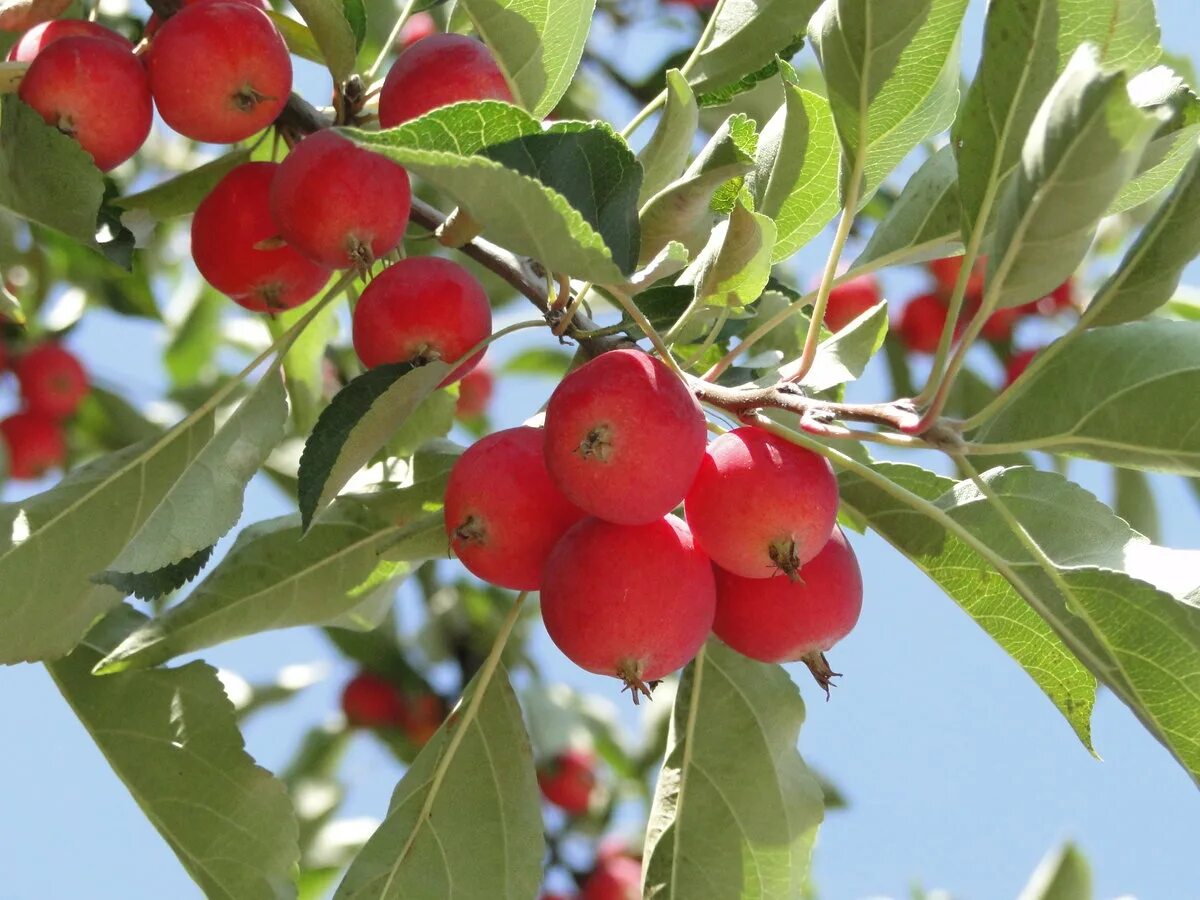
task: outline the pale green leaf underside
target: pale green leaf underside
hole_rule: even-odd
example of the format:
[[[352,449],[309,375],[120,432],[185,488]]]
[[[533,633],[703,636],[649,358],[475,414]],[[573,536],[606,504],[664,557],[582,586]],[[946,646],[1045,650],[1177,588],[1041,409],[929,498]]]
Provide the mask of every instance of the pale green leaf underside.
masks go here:
[[[748,660],[712,638],[682,676],[671,718],[666,759],[658,779],[645,842],[644,896],[650,900],[729,900],[735,898],[790,900],[804,894],[813,843],[824,812],[821,788],[795,748],[805,713],[798,689],[782,668]]]
[[[775,224],[766,216],[752,211],[742,202],[737,202],[729,218],[714,227],[706,246],[676,283],[696,286],[696,295],[706,306],[740,308],[748,305],[758,298],[770,277],[772,252],[775,236]]]
[[[960,246],[960,205],[956,162],[951,148],[948,144],[930,156],[909,180],[884,218],[875,228],[865,248],[852,265],[853,269],[882,267],[897,259],[912,263],[948,256]]]
[[[293,870],[299,859],[298,825],[284,786],[246,753],[233,708],[214,669],[199,661],[174,669],[141,671],[103,677],[92,676],[91,669],[111,644],[99,634],[96,646],[81,644],[70,656],[48,666],[57,686],[129,792],[206,895],[214,900],[277,900],[295,896]],[[98,626],[97,632],[109,631],[118,617],[120,632],[142,618],[128,609]]]
[[[397,786],[384,821],[357,856],[335,894],[336,900],[411,900],[416,897],[443,900],[528,900],[535,897],[542,877],[543,827],[531,747],[517,702],[502,666],[487,683],[476,715],[467,722],[464,715],[477,683],[469,686],[460,705],[416,759]],[[450,747],[451,737],[457,728],[467,728],[453,756],[444,763],[444,778],[435,782],[435,772]],[[418,820],[432,790],[436,791],[427,818]]]
[[[969,436],[984,452],[1039,449],[1055,453],[1082,456],[1126,466],[1195,475],[1200,473],[1200,431],[1190,415],[1163,415],[1183,398],[1200,394],[1200,323],[1151,320],[1092,330],[1062,339],[1068,343],[1045,364],[1021,379],[1005,396],[1006,401]]]
[[[1047,295],[1072,274],[1090,246],[1097,224],[1119,192],[1134,174],[1139,158],[1160,119],[1137,108],[1129,97],[1124,74],[1104,72],[1093,45],[1083,45],[1075,54],[1037,112],[1023,146],[1020,162],[1000,202],[994,245],[1001,249],[989,258],[987,298],[999,308],[1015,306]]]
[[[1090,720],[1095,694],[1095,679],[1006,579],[972,548],[911,507],[883,493],[876,485],[849,472],[839,475],[842,503],[867,521],[868,525],[929,575],[964,611],[1022,666],[1065,717],[1086,747],[1091,747]],[[877,463],[875,471],[922,499],[933,502],[954,488],[955,481],[911,465]]]
[[[796,36],[802,36],[820,0],[725,0],[713,30],[712,38],[698,58],[688,77],[697,93],[712,92],[732,84],[772,63],[777,56],[796,44]]]
[[[880,302],[848,324],[839,332],[819,344],[812,366],[801,382],[802,386],[813,392],[819,392],[856,379],[861,375],[870,360],[882,345],[888,330],[887,303]]]
[[[679,176],[686,165],[699,122],[699,112],[695,97],[687,81],[677,69],[671,69],[665,75],[667,98],[662,115],[649,142],[637,156],[645,171],[638,201],[639,207]]]
[[[156,219],[161,220],[191,214],[221,178],[235,167],[250,160],[250,149],[239,148],[148,189],[114,199],[113,204],[124,209],[143,209]]]
[[[595,7],[595,0],[461,0],[461,5],[470,17],[478,33],[488,45],[509,82],[518,103],[538,118],[551,111],[567,91],[582,57]]]
[[[1093,900],[1092,879],[1087,862],[1075,846],[1069,843],[1049,854],[1042,861],[1019,896],[1017,900]]]
[[[292,4],[308,26],[311,33],[336,84],[344,81],[354,72],[357,53],[357,45],[355,33],[344,12],[342,0],[293,0]]]
[[[1175,188],[1146,224],[1116,270],[1098,290],[1087,310],[1086,323],[1092,326],[1114,325],[1136,320],[1148,315],[1172,299],[1185,268],[1200,252],[1200,154],[1193,149],[1192,159]]]

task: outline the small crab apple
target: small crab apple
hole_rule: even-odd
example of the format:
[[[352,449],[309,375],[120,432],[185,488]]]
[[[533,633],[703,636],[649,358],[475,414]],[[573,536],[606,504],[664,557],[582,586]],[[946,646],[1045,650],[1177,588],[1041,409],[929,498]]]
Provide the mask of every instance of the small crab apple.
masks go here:
[[[871,275],[863,275],[848,280],[833,287],[830,292],[823,322],[829,330],[837,332],[881,301],[878,281]]]
[[[59,423],[50,417],[27,411],[22,411],[0,421],[0,436],[8,452],[8,471],[11,478],[27,480],[37,478],[49,471],[62,465],[66,456],[66,441]]]
[[[1074,278],[1069,278],[1047,295],[1016,308],[1026,314],[1052,316],[1074,305]]]
[[[128,39],[114,31],[94,22],[80,19],[60,19],[40,23],[27,31],[8,52],[7,60],[17,62],[31,62],[41,50],[53,43],[64,38],[81,36],[92,37],[112,42],[132,52],[134,46]]]
[[[156,13],[152,12],[146,22],[144,33],[144,38],[151,39],[161,27],[162,21]],[[244,2],[265,11],[269,8],[263,0],[236,0],[236,2]],[[184,0],[180,4],[180,8],[192,6],[198,3],[211,2],[211,0]]]
[[[744,578],[716,567],[716,579],[718,600],[713,632],[731,648],[750,658],[767,663],[803,661],[826,691],[833,674],[823,654],[851,631],[860,617],[863,595],[861,572],[856,557],[840,529],[835,527],[822,550],[802,568],[800,580]]]
[[[401,29],[398,39],[398,43],[402,49],[407,49],[419,41],[437,33],[438,29],[432,16],[427,11],[413,14]]]
[[[564,532],[586,515],[563,495],[547,473],[544,457],[542,428],[518,427],[497,432],[476,442],[456,461],[448,480],[444,505],[444,518],[451,549],[469,571],[488,582],[515,590],[538,590],[545,561]]]
[[[477,419],[485,413],[494,391],[494,377],[490,369],[484,364],[480,364],[460,381],[458,398],[456,404],[456,417],[461,420],[469,421]]]
[[[596,868],[584,884],[580,896],[580,900],[638,900],[642,897],[641,888],[641,863],[629,856],[613,856],[598,861]]]
[[[595,771],[596,762],[592,753],[577,749],[570,749],[558,755],[537,770],[537,779],[543,795],[547,801],[574,816],[582,815],[588,811],[597,783]]]
[[[300,305],[319,291],[328,280],[329,271],[309,260],[279,239],[269,206],[270,187],[279,165],[269,162],[250,162],[236,167],[226,174],[198,206],[191,227],[192,256],[202,276],[213,286],[247,309],[259,312],[278,312]]]
[[[459,264],[437,257],[408,257],[392,265],[376,276],[362,294],[353,314],[353,344],[360,361],[369,368],[399,362],[455,361],[491,334],[491,310],[486,291],[480,282]],[[484,354],[483,349],[465,361],[442,382],[443,387],[461,379],[480,362]]]
[[[693,659],[711,630],[715,606],[715,590],[711,562],[695,543],[686,524],[671,514],[646,525],[618,525],[595,518],[584,519],[568,530],[550,554],[543,572],[541,593],[542,615],[548,634],[561,651],[578,666],[592,672],[622,679],[636,703],[639,693],[650,696],[651,685]]]
[[[1011,386],[1026,370],[1040,349],[1036,348],[1016,352],[1011,355],[1006,362],[1005,367],[1006,376],[1005,387]]]
[[[1003,341],[1011,338],[1013,330],[1023,314],[1020,307],[1011,307],[994,311],[984,323],[980,332],[984,338],[993,341]]]
[[[551,476],[570,500],[596,517],[617,523],[638,524],[653,522],[679,505],[703,458],[707,430],[703,413],[685,384],[662,363],[637,349],[623,349],[604,353],[566,376],[553,393],[546,409],[546,461]]]
[[[934,293],[926,293],[913,298],[904,306],[895,330],[909,351],[919,353],[933,353],[936,349],[946,322],[948,312],[940,296]]]
[[[441,698],[431,692],[405,695],[403,712],[401,717],[400,726],[411,743],[418,747],[423,747],[434,735],[441,726],[445,718],[445,706]]]
[[[400,242],[407,226],[411,199],[410,183],[405,169],[383,155],[361,148],[335,131],[323,130],[302,139],[282,162],[271,187],[270,202],[272,215],[284,240],[314,262],[330,268],[366,267],[394,249]]]
[[[89,390],[87,374],[77,358],[56,342],[46,342],[32,348],[15,360],[14,367],[25,406],[29,411],[57,419],[66,418],[73,414]]]
[[[282,112],[291,91],[292,69],[287,47],[274,25],[262,10],[241,0],[210,0],[184,7],[161,26],[151,42],[147,58],[150,85],[160,116],[176,131],[195,140],[214,143],[235,143],[265,129]]]
[[[960,255],[932,260],[926,264],[937,285],[937,292],[943,297],[948,297],[953,293],[962,269],[963,257]],[[978,301],[982,296],[986,271],[986,257],[979,257],[974,265],[963,296],[968,300]]]
[[[145,69],[129,48],[109,39],[79,36],[62,38],[45,47],[31,63],[20,84],[17,95],[48,123],[76,140],[101,171],[108,171],[132,157],[146,140],[152,124],[153,106]]]
[[[404,697],[394,683],[374,673],[364,671],[355,675],[344,687],[341,698],[341,706],[349,725],[360,728],[402,728],[406,711]]]
[[[389,128],[406,122],[437,108],[462,101],[491,99],[512,102],[513,96],[510,87],[490,51],[484,44],[472,38],[455,34],[437,34],[426,37],[404,51],[388,72],[379,97],[379,119],[381,128]]]
[[[824,547],[837,516],[838,486],[831,467],[823,457],[756,427],[742,427],[724,434],[709,445],[685,502],[687,517],[698,544],[721,567],[747,578],[767,578],[780,572],[795,580],[804,565]]]

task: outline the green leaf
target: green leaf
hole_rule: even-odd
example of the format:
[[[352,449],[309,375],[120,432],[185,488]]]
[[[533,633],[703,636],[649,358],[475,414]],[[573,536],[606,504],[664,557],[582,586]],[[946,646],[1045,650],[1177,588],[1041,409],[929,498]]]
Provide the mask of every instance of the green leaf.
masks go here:
[[[189,385],[210,382],[216,373],[214,358],[221,344],[220,322],[222,314],[228,306],[228,299],[211,289],[203,289],[183,322],[179,324],[163,354],[163,363],[174,386]]]
[[[1086,311],[1085,323],[1092,326],[1107,326],[1137,320],[1151,313],[1172,299],[1186,266],[1200,251],[1200,152],[1193,152],[1190,163],[1176,187],[1146,224],[1117,269],[1097,291]]]
[[[284,357],[282,364],[295,429],[302,433],[311,431],[325,403],[326,372],[325,367],[325,351],[338,335],[337,307],[330,305],[320,311],[315,319],[306,326]],[[278,339],[309,312],[302,307],[273,315],[268,325],[273,336]]]
[[[505,374],[532,375],[541,375],[560,380],[571,364],[571,356],[562,350],[540,347],[531,347],[520,352],[506,361],[500,371]]]
[[[993,568],[996,560],[981,557],[978,551],[915,508],[884,492],[879,486],[855,473],[843,472],[839,475],[842,503],[867,521],[873,530],[922,569],[1020,665],[1062,713],[1086,747],[1091,748],[1090,719],[1095,697],[1095,679],[1050,627],[1003,576]],[[956,487],[953,480],[907,464],[875,463],[874,471],[918,498],[931,502],[948,495]]]
[[[412,563],[447,554],[447,539],[439,506],[447,477],[444,472],[401,489],[387,490],[377,497],[349,496],[337,499],[328,512],[305,534],[296,515],[256,523],[242,531],[227,556],[185,599],[133,633],[96,668],[100,674],[156,665],[186,653],[202,650],[244,636],[286,627],[329,624],[358,609],[379,587],[392,587],[412,570]]]
[[[950,255],[959,247],[960,206],[957,165],[951,148],[948,144],[931,155],[911,177],[881,222],[875,227],[865,248],[853,264],[851,268],[881,268],[901,260],[910,263],[921,262]]]
[[[742,115],[728,117],[681,177],[656,194],[643,205],[641,215],[641,247],[639,263],[645,265],[673,241],[682,243],[692,257],[703,249],[712,228],[714,217],[710,207],[714,195],[724,184],[753,170],[753,153],[754,127],[752,122]]]
[[[1152,546],[1090,494],[1055,473],[1020,468],[992,470],[982,478],[1052,563],[1049,572],[1030,554],[991,501],[973,484],[964,482],[939,500],[938,505],[987,546],[989,554],[1007,565],[1006,577],[1054,628],[1075,655],[1121,699],[1200,784],[1200,609],[1178,598],[1197,597],[1196,551],[1176,551]]]
[[[1075,54],[1041,106],[1024,143],[1020,164],[1000,203],[994,245],[1003,249],[990,255],[986,299],[1000,308],[1018,305],[1049,294],[1074,272],[1090,245],[1098,222],[1122,187],[1130,180],[1147,142],[1161,120],[1138,109],[1130,99],[1124,74],[1103,71],[1093,45],[1083,45]]]
[[[178,668],[126,673],[104,678],[92,677],[92,667],[118,637],[141,617],[126,608],[99,623],[92,635],[68,657],[48,666],[55,683],[129,792],[207,897],[272,900],[294,895],[293,870],[299,860],[298,829],[292,806],[283,785],[246,753],[232,707],[213,668],[199,661]]]
[[[362,0],[293,0],[293,6],[307,25],[336,84],[346,81],[355,72],[357,53],[361,40],[362,31],[356,32],[352,19],[365,26]]]
[[[287,411],[283,382],[276,368],[270,368],[255,387],[158,500],[138,532],[106,569],[107,577],[153,573],[191,557],[197,551],[215,544],[241,517],[245,487],[283,437]]]
[[[437,361],[416,367],[406,362],[377,367],[356,378],[340,391],[321,414],[305,446],[299,465],[299,508],[304,529],[311,526],[314,516],[329,504],[355,473],[364,467],[393,434],[451,371],[452,365]]]
[[[117,589],[126,595],[131,595],[140,599],[149,600],[168,594],[194,579],[207,564],[212,555],[214,547],[209,546],[184,559],[155,570],[135,573],[116,571],[107,571],[92,577],[95,583],[108,585]]]
[[[146,190],[116,198],[112,202],[117,206],[127,210],[142,209],[159,221],[194,213],[197,206],[225,174],[237,166],[250,160],[250,149],[239,148]]]
[[[809,33],[827,81],[831,108],[843,147],[842,190],[844,197],[855,172],[861,173],[860,208],[902,159],[923,141],[950,126],[959,100],[958,32],[967,0],[827,0],[810,22]]]
[[[1086,860],[1073,844],[1068,843],[1043,859],[1017,900],[1092,900],[1093,894],[1091,874]]]
[[[729,217],[714,228],[705,247],[679,278],[678,284],[695,286],[697,297],[707,306],[739,308],[752,303],[762,292],[771,273],[772,249],[775,237],[775,226],[771,219],[752,210],[749,196],[744,193]]]
[[[987,452],[1038,449],[1059,454],[1082,456],[1131,467],[1200,475],[1200,432],[1191,416],[1170,413],[1181,399],[1200,393],[1200,322],[1180,322],[1158,319],[1093,330],[1065,339],[1065,345],[1006,392],[993,415],[969,436]]]
[[[488,45],[509,82],[517,102],[535,116],[541,117],[552,111],[566,92],[573,79],[582,57],[595,7],[595,0],[459,0],[480,35]]]
[[[1132,79],[1130,83],[1130,93],[1139,107],[1147,110],[1163,109],[1169,118],[1154,134],[1139,162],[1137,174],[1122,190],[1108,211],[1110,215],[1133,208],[1151,199],[1174,182],[1195,155],[1197,140],[1200,135],[1200,99],[1170,68],[1159,66]]]
[[[801,382],[801,386],[813,392],[820,392],[856,379],[861,375],[870,360],[882,345],[888,330],[887,303],[880,302],[848,324],[843,329],[819,344],[811,369]]]
[[[824,813],[822,789],[795,749],[806,710],[796,687],[782,668],[750,661],[713,638],[683,673],[671,716],[666,758],[658,779],[645,842],[644,897],[700,900],[756,897],[762,900],[788,900],[804,895],[813,843]]]
[[[699,120],[699,113],[695,97],[686,80],[677,69],[669,69],[665,75],[667,98],[662,115],[650,140],[637,157],[645,170],[638,200],[639,207],[677,178],[683,170],[690,155]]]
[[[390,157],[444,191],[483,226],[483,232],[514,252],[535,258],[549,270],[600,283],[621,283],[637,264],[639,236],[636,207],[642,169],[626,143],[605,123],[559,122],[544,131],[541,122],[515,107],[490,100],[446,106],[383,133],[347,129],[344,134],[362,145]]]
[[[1089,41],[1097,45],[1106,68],[1138,72],[1155,64],[1161,55],[1160,32],[1153,0],[1058,0],[1061,20],[1058,31],[1058,43],[1060,66],[1065,64],[1081,42]]]
[[[778,55],[787,60],[797,52],[807,26],[821,0],[742,0],[723,4],[713,25],[712,35],[690,71],[689,79],[696,93],[708,93],[737,83],[747,76],[773,65]],[[773,72],[769,71],[762,77],[769,77]]]
[[[6,285],[0,282],[0,316],[18,325],[24,325],[27,320],[19,299],[9,291]]]
[[[778,234],[772,257],[774,263],[789,257],[819,233],[838,212],[839,149],[831,111],[825,98],[797,86],[792,68],[785,65],[781,71],[785,102],[765,126],[758,142],[754,169],[748,177],[748,185],[754,194],[758,211],[774,220]]]
[[[49,227],[90,246],[95,247],[96,222],[104,191],[103,178],[90,157],[76,141],[44,122],[34,110],[11,94],[0,99],[0,206],[26,219]]]
[[[7,587],[0,595],[0,614],[6,626],[0,633],[0,663],[54,659],[66,653],[83,637],[96,618],[119,603],[122,595],[111,587],[95,585],[90,579],[98,572],[162,568],[153,561],[175,562],[209,545],[236,521],[244,481],[237,480],[251,469],[251,457],[264,454],[265,424],[250,423],[246,437],[239,435],[236,421],[217,431],[215,408],[238,387],[234,380],[210,399],[206,413],[186,420],[157,439],[103,457],[69,474],[53,489],[0,507],[0,582]],[[267,374],[260,383],[258,400],[247,401],[252,409],[268,410],[282,399],[277,377]],[[238,456],[218,462],[210,446],[225,446]],[[175,516],[171,503],[181,504]],[[147,528],[152,519],[156,532]]]
[[[398,784],[383,822],[355,859],[335,895],[335,900],[391,900],[423,896],[526,900],[535,896],[542,878],[543,826],[531,748],[519,707],[502,666],[491,677],[481,681],[483,672],[468,686],[461,704],[421,752]]]
[[[1159,519],[1157,505],[1150,483],[1145,473],[1132,469],[1114,467],[1113,472],[1115,497],[1113,507],[1114,511],[1140,533],[1146,535],[1151,541],[1158,542],[1160,537]]]
[[[310,29],[303,23],[281,12],[272,9],[265,11],[284,39],[290,53],[304,59],[321,65],[325,65],[325,58]]]

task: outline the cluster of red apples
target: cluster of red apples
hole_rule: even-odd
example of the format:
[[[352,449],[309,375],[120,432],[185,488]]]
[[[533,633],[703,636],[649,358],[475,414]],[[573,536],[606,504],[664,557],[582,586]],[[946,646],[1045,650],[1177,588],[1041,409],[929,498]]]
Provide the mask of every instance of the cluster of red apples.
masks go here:
[[[341,707],[349,726],[356,728],[400,731],[415,747],[422,747],[436,732],[445,718],[445,704],[438,695],[422,690],[406,690],[401,684],[382,675],[368,671],[362,671],[355,675],[344,687],[341,698]]]
[[[445,525],[453,551],[472,574],[504,588],[541,592],[542,615],[549,635],[566,656],[585,670],[620,678],[635,697],[649,694],[654,683],[690,662],[711,632],[743,655],[765,662],[805,661],[824,687],[831,674],[823,653],[852,629],[861,610],[862,584],[857,561],[836,523],[839,486],[825,459],[757,427],[736,428],[706,445],[707,425],[701,408],[682,380],[661,362],[635,348],[604,353],[566,376],[550,398],[543,428],[525,426],[492,433],[469,448],[452,468],[445,498]],[[687,521],[672,513],[682,502]]]
[[[926,267],[933,282],[930,289],[908,300],[891,328],[909,352],[917,354],[931,354],[935,352],[949,314],[948,303],[962,269],[962,257],[947,257],[929,262]],[[982,327],[981,336],[994,344],[1001,353],[1006,373],[1006,386],[1013,383],[1024,371],[1040,348],[1016,350],[1011,345],[1015,328],[1022,319],[1033,316],[1051,316],[1071,308],[1074,303],[1073,283],[1069,279],[1047,296],[1032,302],[992,313]],[[881,297],[878,281],[872,275],[861,275],[835,286],[830,293],[824,323],[831,331],[838,331],[879,302]],[[973,268],[964,293],[964,315],[955,326],[960,330],[982,301],[986,260],[980,260]]]
[[[68,451],[63,423],[73,415],[89,390],[89,380],[83,366],[73,354],[54,341],[44,341],[9,357],[10,350],[0,344],[0,370],[11,368],[19,384],[21,409],[0,422],[0,435],[7,453],[9,477],[22,480],[35,479],[64,464]]]

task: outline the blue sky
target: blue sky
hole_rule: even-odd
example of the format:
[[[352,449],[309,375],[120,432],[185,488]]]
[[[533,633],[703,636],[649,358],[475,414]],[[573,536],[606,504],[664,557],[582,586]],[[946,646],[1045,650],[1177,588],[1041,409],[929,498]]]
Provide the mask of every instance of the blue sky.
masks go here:
[[[1133,895],[1146,900],[1178,900],[1198,893],[1195,847],[1200,796],[1184,773],[1111,694],[1100,695],[1093,730],[1102,762],[1090,757],[1033,682],[923,575],[871,535],[852,539],[864,571],[866,598],[860,626],[831,656],[845,676],[827,704],[802,670],[796,674],[809,707],[800,750],[849,795],[850,809],[828,815],[815,852],[815,882],[825,898],[905,897],[915,883],[977,900],[1014,897],[1043,854],[1064,839],[1074,839],[1092,862],[1099,898]],[[39,900],[80,896],[129,900],[199,897],[199,893],[86,736],[40,666],[21,666],[0,672],[7,741],[0,742],[0,871],[0,900]],[[131,385],[137,397],[149,398],[162,382],[156,339],[148,325],[97,313],[78,332],[73,342],[100,380]],[[304,729],[334,713],[347,668],[336,663],[332,675],[283,709],[264,712],[247,726],[248,749],[268,768],[283,764]],[[254,680],[270,680],[285,665],[331,658],[326,645],[311,631],[298,630],[252,638],[205,653],[205,659]],[[380,816],[399,772],[385,753],[361,736],[346,759],[350,816]],[[1154,484],[1164,518],[1165,544],[1200,548],[1199,508],[1179,480],[1160,478]],[[1158,0],[1166,48],[1197,58],[1200,44],[1190,0]],[[510,379],[498,395],[498,426],[515,424],[539,406],[550,385],[534,379]],[[538,629],[535,638],[552,676],[612,699],[626,721],[634,721],[611,682],[572,669]],[[248,496],[246,522],[288,511],[288,503],[271,486],[256,483]],[[1111,491],[1100,467],[1077,463],[1070,474],[1107,500]],[[859,397],[879,398],[887,386],[877,366],[854,389]],[[973,0],[965,44],[968,60],[977,46],[982,4]],[[902,300],[915,286],[910,274],[887,280],[888,296]],[[546,338],[525,333],[500,346],[499,358]],[[819,239],[813,253],[799,260],[805,275],[814,271],[826,245]]]

